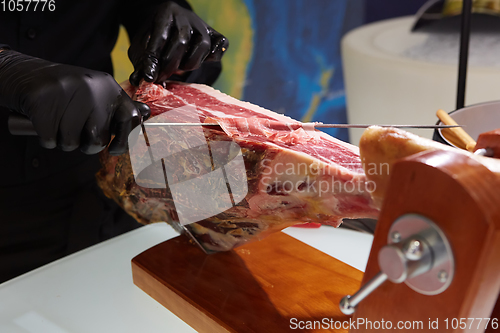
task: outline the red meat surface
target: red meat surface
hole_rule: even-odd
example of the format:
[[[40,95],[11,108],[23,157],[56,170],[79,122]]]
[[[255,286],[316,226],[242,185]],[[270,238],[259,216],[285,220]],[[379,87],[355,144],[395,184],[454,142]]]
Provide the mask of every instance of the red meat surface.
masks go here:
[[[97,176],[101,189],[141,223],[165,221],[180,229],[188,230],[207,252],[228,250],[294,224],[319,223],[338,226],[344,218],[375,218],[378,213],[371,200],[357,147],[341,141],[285,116],[233,98],[205,85],[167,82],[165,86],[144,84],[135,93],[134,98],[149,105],[153,115],[144,123],[145,134],[138,128],[134,131],[136,136],[128,154],[117,157],[102,153],[103,168]],[[200,126],[150,126],[154,123],[199,123]],[[220,126],[201,126],[204,123],[216,123]]]

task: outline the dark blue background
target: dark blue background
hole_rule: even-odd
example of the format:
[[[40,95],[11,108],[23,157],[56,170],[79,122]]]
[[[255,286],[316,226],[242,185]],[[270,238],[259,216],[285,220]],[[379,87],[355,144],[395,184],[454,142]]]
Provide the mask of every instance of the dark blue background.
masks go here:
[[[319,97],[319,103],[312,120],[327,123],[346,123],[345,99],[342,67],[340,53],[340,41],[345,33],[365,23],[398,16],[415,14],[420,7],[424,4],[426,0],[243,0],[248,8],[254,32],[254,46],[252,58],[247,70],[243,99],[277,112],[284,113],[296,119],[301,120],[310,106],[314,96]],[[329,134],[348,142],[348,130],[330,129]],[[326,91],[321,87],[320,80],[324,72],[332,70],[333,74],[328,83]]]

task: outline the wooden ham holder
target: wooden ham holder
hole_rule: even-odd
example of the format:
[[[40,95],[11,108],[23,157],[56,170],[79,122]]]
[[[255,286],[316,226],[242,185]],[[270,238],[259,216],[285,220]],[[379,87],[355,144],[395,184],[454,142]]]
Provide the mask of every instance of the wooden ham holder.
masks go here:
[[[140,254],[132,260],[133,279],[135,284],[199,332],[290,332],[302,330],[290,328],[291,318],[304,321],[320,321],[326,318],[336,321],[362,320],[374,322],[422,321],[425,325],[414,332],[481,332],[485,329],[453,329],[452,318],[500,318],[500,305],[492,314],[500,289],[500,179],[487,168],[464,155],[452,152],[437,151],[417,154],[396,162],[379,221],[365,274],[282,233],[276,233],[259,242],[248,244],[229,252],[206,255],[181,236],[158,245]],[[353,318],[342,314],[339,309],[339,301],[344,295],[352,294],[359,288],[361,277],[363,286],[380,270],[377,258],[379,252],[388,241],[388,233],[395,220],[408,213],[421,215],[433,221],[444,233],[451,246],[454,259],[454,275],[448,288],[439,294],[431,296],[423,295],[411,289],[404,283],[385,282],[359,304]],[[380,332],[381,330],[362,326],[350,332]],[[347,332],[347,329],[315,329],[306,332]],[[429,329],[429,322],[439,319],[439,329]],[[448,329],[444,326],[448,318]]]
[[[361,302],[354,317],[373,321],[390,320],[394,323],[401,321],[422,321],[424,325],[423,329],[413,331],[444,332],[483,332],[484,328],[477,328],[478,321],[470,328],[471,321],[466,318],[500,318],[499,307],[492,313],[500,291],[500,180],[498,176],[479,163],[462,154],[451,152],[437,151],[416,154],[397,162],[394,166],[375,234],[374,240],[362,284],[366,283],[380,270],[377,258],[379,251],[387,242],[390,227],[398,217],[411,213],[417,213],[430,219],[442,229],[451,245],[455,263],[455,271],[452,283],[444,292],[433,296],[422,295],[411,289],[405,284],[384,283]],[[438,318],[438,329],[430,329],[428,324]],[[467,329],[461,329],[460,318],[467,322]],[[458,322],[458,328],[453,330],[453,326]],[[363,332],[380,331],[367,329]],[[448,319],[448,329],[446,329],[446,319]]]

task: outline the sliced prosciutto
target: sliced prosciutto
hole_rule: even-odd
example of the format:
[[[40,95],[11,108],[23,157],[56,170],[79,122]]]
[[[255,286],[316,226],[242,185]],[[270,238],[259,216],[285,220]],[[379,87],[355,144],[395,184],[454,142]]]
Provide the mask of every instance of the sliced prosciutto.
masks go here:
[[[296,121],[285,122],[257,117],[242,118],[238,117],[231,118],[213,119],[209,118],[205,121],[208,123],[217,122],[221,127],[225,133],[232,137],[250,138],[255,137],[267,138],[271,142],[279,144],[285,144],[288,146],[299,144],[303,144],[307,142],[320,143],[322,141],[319,137],[319,133],[315,132],[314,124],[302,124]]]
[[[153,114],[145,123],[146,136],[137,128],[138,144],[131,146],[130,153],[117,157],[101,154],[103,167],[97,176],[99,184],[106,195],[114,199],[131,215],[144,224],[162,221],[187,229],[207,252],[228,250],[294,224],[313,222],[338,226],[344,218],[375,218],[379,211],[373,207],[359,155],[358,148],[315,130],[312,125],[305,126],[290,118],[233,98],[205,85],[167,82],[165,88],[159,85],[143,84],[135,93],[135,99],[149,105]],[[200,126],[151,126],[159,123],[199,123]],[[219,126],[201,126],[205,123]]]

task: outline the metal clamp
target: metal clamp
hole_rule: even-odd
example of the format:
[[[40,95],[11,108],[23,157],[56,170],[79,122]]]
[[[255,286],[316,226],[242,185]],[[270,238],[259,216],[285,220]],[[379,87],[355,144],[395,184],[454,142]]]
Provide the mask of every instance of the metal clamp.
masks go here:
[[[432,221],[422,216],[415,214],[409,214],[401,217],[394,222],[390,229],[388,237],[388,244],[379,251],[378,260],[381,271],[352,296],[348,295],[343,298],[340,303],[340,308],[343,313],[349,315],[355,312],[356,306],[373,291],[388,280],[394,283],[404,282],[415,291],[425,295],[435,295],[441,293],[449,287],[453,278],[454,270],[454,259],[450,244],[441,229]]]

